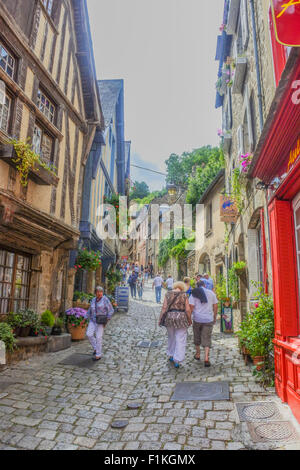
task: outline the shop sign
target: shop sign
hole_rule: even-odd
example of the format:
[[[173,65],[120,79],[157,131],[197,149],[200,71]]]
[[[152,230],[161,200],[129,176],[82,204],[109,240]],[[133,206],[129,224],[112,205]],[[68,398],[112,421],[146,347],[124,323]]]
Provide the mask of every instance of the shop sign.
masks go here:
[[[295,146],[290,152],[289,156],[289,160],[288,164],[287,171],[288,172],[298,159],[300,156],[300,137],[299,137]]]
[[[222,195],[220,199],[220,217],[222,222],[229,223],[236,223],[238,218],[238,209],[235,201],[231,198],[227,196]]]
[[[295,47],[300,47],[300,0],[272,0],[272,9],[275,29],[276,39],[279,43],[286,46]]]

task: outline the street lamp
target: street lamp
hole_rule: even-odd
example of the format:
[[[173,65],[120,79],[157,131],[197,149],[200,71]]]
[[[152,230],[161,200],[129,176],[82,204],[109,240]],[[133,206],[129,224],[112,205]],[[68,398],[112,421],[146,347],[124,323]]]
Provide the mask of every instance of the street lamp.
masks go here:
[[[167,185],[167,190],[170,197],[172,197],[176,196],[177,192],[177,186],[173,183],[171,183]]]

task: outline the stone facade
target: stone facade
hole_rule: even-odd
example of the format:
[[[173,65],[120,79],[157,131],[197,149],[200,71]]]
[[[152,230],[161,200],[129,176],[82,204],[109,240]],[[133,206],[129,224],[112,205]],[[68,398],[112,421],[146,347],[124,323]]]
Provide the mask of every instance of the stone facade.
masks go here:
[[[0,5],[0,44],[10,57],[10,67],[0,65],[0,80],[4,82],[9,104],[7,124],[0,128],[0,264],[10,268],[0,282],[5,282],[6,290],[0,299],[0,314],[12,310],[29,306],[40,313],[48,308],[57,313],[69,307],[72,301],[75,270],[69,268],[69,253],[77,244],[79,237],[79,227],[84,166],[97,128],[103,129],[104,125],[99,103],[90,37],[86,1],[54,0],[46,9],[42,0],[21,2],[17,0],[1,0]],[[22,186],[19,173],[13,160],[14,150],[12,145],[4,145],[11,137],[23,142],[29,139],[43,163],[55,167],[52,173],[39,164],[37,169],[30,171],[27,186]]]
[[[232,177],[234,170],[240,166],[239,155],[254,152],[260,136],[264,120],[268,114],[276,88],[269,28],[269,2],[259,1],[254,3],[254,14],[256,30],[256,37],[253,30],[252,2],[241,0],[240,2],[232,1],[225,5],[225,15],[229,26],[222,35],[228,46],[226,55],[220,58],[222,63],[232,64],[232,59],[237,63],[234,74],[232,87],[227,86],[222,101],[224,144],[226,163],[226,190],[229,194],[233,192]],[[257,180],[247,180],[243,189],[244,206],[237,222],[227,226],[229,234],[228,253],[228,268],[236,261],[247,261],[247,279],[240,283],[240,299],[235,315],[235,328],[237,328],[241,320],[251,307],[254,294],[256,290],[252,281],[264,283],[270,292],[272,284],[268,222],[265,192],[256,188]],[[262,93],[259,97],[258,76],[259,69]],[[257,62],[254,48],[255,40],[257,45],[258,57]],[[246,71],[240,66],[239,62],[246,61]],[[266,269],[263,273],[263,259],[266,259]],[[241,87],[236,87],[240,78]],[[263,249],[263,238],[266,242]],[[236,17],[236,21],[231,19]]]

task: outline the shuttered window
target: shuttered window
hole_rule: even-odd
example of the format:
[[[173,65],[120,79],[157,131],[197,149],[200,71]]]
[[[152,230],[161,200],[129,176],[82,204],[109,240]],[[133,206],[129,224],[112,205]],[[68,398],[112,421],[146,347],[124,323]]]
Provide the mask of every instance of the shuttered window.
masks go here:
[[[0,87],[0,129],[5,132],[8,132],[9,128],[9,124],[11,112],[11,103],[12,101],[9,96],[5,93],[4,94]]]
[[[15,66],[16,62],[15,59],[5,46],[0,42],[0,66],[6,73],[10,78],[14,78],[15,72]]]

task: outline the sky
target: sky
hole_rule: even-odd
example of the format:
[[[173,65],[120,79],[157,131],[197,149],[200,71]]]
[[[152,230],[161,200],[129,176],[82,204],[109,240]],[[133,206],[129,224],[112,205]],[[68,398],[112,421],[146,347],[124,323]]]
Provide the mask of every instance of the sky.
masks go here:
[[[89,10],[97,73],[99,79],[124,79],[125,93],[125,138],[132,141],[132,163],[141,166],[166,173],[165,161],[171,153],[181,154],[204,145],[218,145],[217,129],[221,126],[221,111],[215,109],[215,83],[217,79],[218,64],[215,59],[217,37],[222,20],[224,0],[87,0]],[[146,181],[151,190],[161,189],[165,183],[165,177],[131,167],[131,180]]]

